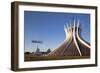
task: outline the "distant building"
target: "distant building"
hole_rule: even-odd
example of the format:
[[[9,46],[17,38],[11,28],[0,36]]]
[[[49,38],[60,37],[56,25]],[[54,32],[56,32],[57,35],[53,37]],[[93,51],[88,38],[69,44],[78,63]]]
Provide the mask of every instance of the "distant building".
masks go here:
[[[37,47],[36,51],[31,53],[32,52],[27,52],[23,53],[26,55],[33,56],[43,56],[49,54],[51,51],[50,47],[47,51],[39,51],[41,50]]]
[[[41,50],[37,47],[36,53],[39,53],[40,51]]]

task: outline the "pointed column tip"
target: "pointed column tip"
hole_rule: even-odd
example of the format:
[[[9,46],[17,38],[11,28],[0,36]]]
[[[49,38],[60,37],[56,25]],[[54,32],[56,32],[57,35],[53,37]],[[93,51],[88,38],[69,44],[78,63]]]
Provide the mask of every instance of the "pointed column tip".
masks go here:
[[[78,18],[77,27],[80,27],[80,20]]]

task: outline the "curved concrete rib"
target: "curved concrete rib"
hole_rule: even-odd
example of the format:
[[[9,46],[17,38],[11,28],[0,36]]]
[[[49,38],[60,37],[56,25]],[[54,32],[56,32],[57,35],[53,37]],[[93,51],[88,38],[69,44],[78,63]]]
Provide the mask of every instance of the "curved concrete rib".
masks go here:
[[[60,47],[64,44],[67,43],[65,44],[69,43],[70,37],[69,28],[68,30],[69,27],[64,25],[64,29],[66,37],[64,41],[58,45],[54,51],[48,54],[48,55],[52,55],[55,51],[57,51],[59,47]],[[63,50],[63,49],[62,48],[62,50]]]
[[[88,46],[86,47],[90,48],[90,45],[89,45],[82,40],[79,36],[79,28],[78,30],[79,26],[79,21],[78,21],[76,33],[76,35],[78,39],[82,44],[83,42],[83,45]]]
[[[72,40],[72,30],[70,25],[69,34],[68,33],[69,37],[68,39],[70,40],[67,40],[66,46],[67,48],[70,44]],[[65,52],[66,48],[64,48],[61,54],[61,55]]]
[[[67,34],[68,36],[67,32],[68,33],[67,31],[69,31],[65,28],[68,28],[64,25],[65,37],[66,40],[68,38]]]
[[[81,57],[82,55],[82,54],[77,43],[75,33],[75,22],[74,20],[74,24],[73,33],[73,38],[76,45],[78,51]]]
[[[70,22],[69,33],[69,39],[67,45],[66,43],[66,47],[68,47],[72,40],[72,26]],[[63,54],[64,52],[64,51],[67,49],[64,49]]]

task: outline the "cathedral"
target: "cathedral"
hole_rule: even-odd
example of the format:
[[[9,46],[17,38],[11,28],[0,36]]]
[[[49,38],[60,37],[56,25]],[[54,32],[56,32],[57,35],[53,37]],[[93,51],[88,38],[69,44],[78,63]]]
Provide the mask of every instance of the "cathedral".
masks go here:
[[[81,34],[81,31],[80,22],[78,19],[77,24],[75,21],[75,19],[73,24],[70,23],[69,27],[68,25],[64,25],[64,29],[65,35],[66,36],[64,40],[65,41],[61,41],[63,42],[56,47],[58,48],[55,48],[55,50],[49,53],[48,56],[90,56],[90,44],[84,40],[80,34]]]

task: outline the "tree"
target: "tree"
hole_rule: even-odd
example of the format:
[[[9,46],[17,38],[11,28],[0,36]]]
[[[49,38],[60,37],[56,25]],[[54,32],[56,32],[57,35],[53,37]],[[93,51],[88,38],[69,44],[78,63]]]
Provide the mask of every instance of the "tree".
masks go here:
[[[25,52],[25,54],[30,54],[30,52]]]
[[[47,51],[47,53],[50,53],[51,51],[50,47]]]

